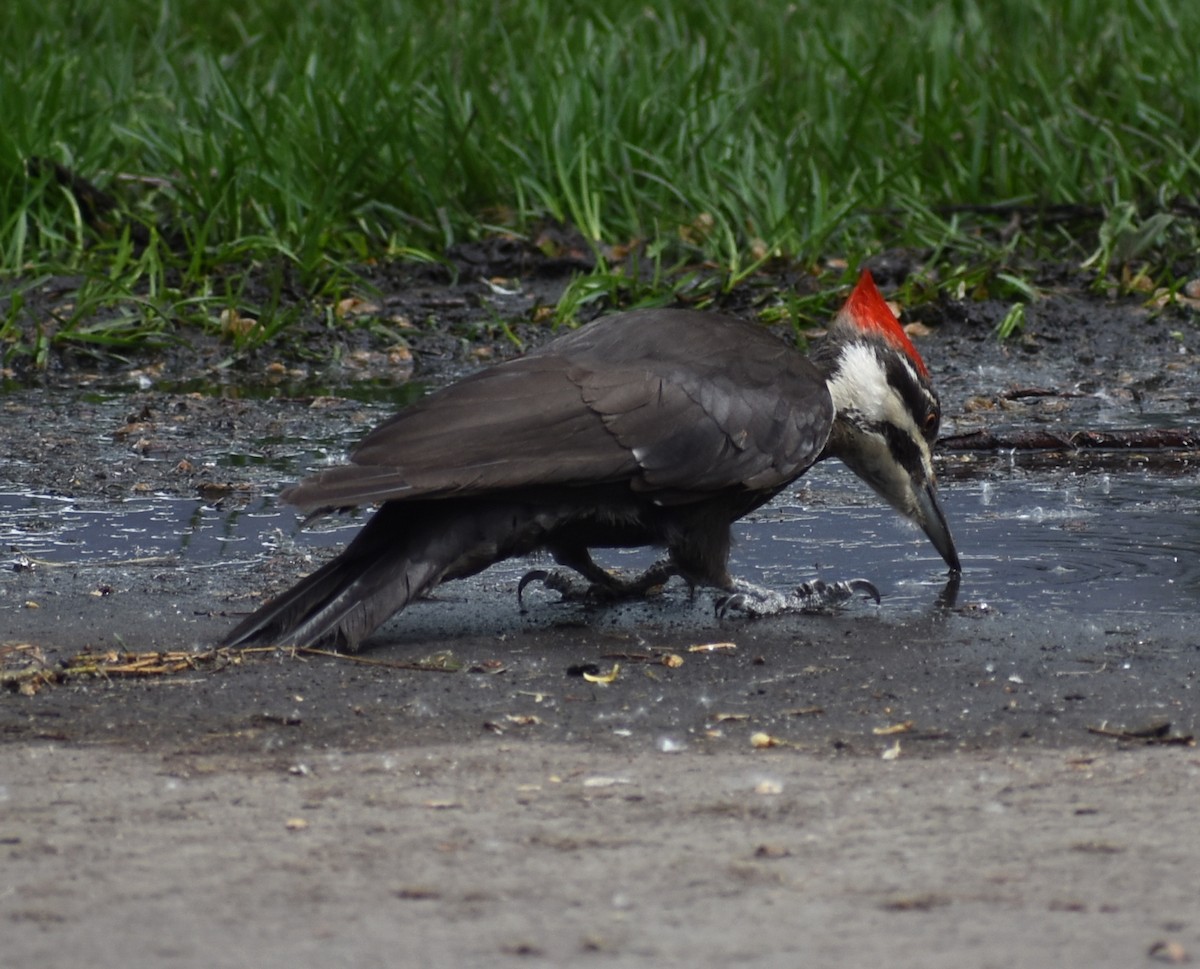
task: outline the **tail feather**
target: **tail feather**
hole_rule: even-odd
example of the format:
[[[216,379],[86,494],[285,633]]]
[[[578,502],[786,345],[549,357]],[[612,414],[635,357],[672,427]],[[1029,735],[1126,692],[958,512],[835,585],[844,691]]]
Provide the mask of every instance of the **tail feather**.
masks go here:
[[[431,561],[407,561],[392,552],[372,563],[344,584],[340,592],[326,600],[317,610],[307,612],[287,635],[287,642],[298,645],[313,645],[324,642],[353,651],[376,628],[419,596],[436,585],[444,568],[443,563]]]
[[[428,522],[414,529],[409,515],[402,515],[397,505],[384,505],[340,555],[270,601],[236,626],[222,641],[223,647],[254,643],[300,646],[328,645],[352,650],[381,623],[438,583],[443,573],[463,552],[455,544],[437,540],[439,531]]]
[[[498,561],[543,547],[563,527],[571,527],[572,545],[588,545],[582,538],[601,521],[607,534],[625,529],[641,544],[658,538],[638,521],[637,506],[629,502],[611,502],[609,491],[602,488],[592,492],[550,491],[520,500],[451,499],[385,502],[340,555],[266,604],[235,627],[222,642],[226,647],[251,643],[300,646],[327,645],[353,651],[377,626],[446,579],[464,578]]]
[[[293,645],[312,645],[292,641],[290,635],[315,608],[338,594],[352,578],[348,573],[350,567],[339,558],[328,563],[287,590],[270,600],[232,629],[221,641],[221,646],[237,646],[261,642],[273,644],[287,642]]]

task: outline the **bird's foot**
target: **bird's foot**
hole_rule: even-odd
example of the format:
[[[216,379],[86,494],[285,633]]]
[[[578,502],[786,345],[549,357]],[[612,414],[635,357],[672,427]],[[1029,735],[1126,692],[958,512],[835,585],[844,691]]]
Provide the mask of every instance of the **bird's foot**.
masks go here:
[[[524,575],[519,582],[517,592],[519,604],[523,605],[523,592],[530,583],[538,582],[548,589],[559,593],[563,601],[596,603],[611,602],[642,597],[663,585],[675,572],[667,563],[659,563],[634,578],[626,578],[614,573],[598,570],[596,581],[582,581],[576,576],[568,572],[556,570],[534,569]]]
[[[535,569],[528,572],[520,579],[517,589],[518,604],[524,609],[523,594],[527,586],[535,581],[551,591],[558,592],[564,601],[584,601],[591,597],[596,588],[596,584],[582,582],[576,577],[564,571],[551,571],[543,569]]]
[[[849,601],[860,594],[879,604],[882,598],[875,585],[866,579],[857,578],[829,583],[819,579],[802,583],[794,593],[782,593],[738,581],[736,591],[716,601],[716,613],[719,618],[724,618],[735,612],[756,618],[778,615],[789,612],[814,613],[828,611]]]
[[[820,579],[802,583],[797,589],[794,595],[809,602],[811,608],[821,609],[836,606],[851,600],[857,595],[861,595],[874,601],[877,606],[881,603],[881,595],[874,583],[862,578],[855,578],[827,583]]]

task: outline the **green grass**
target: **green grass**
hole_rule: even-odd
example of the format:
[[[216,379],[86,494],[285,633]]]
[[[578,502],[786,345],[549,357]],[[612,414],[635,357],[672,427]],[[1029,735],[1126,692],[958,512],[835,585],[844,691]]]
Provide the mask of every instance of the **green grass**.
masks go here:
[[[356,265],[406,257],[435,258],[456,243],[500,232],[522,234],[551,219],[574,226],[604,255],[607,246],[641,245],[643,262],[656,268],[647,298],[661,298],[702,265],[728,290],[780,257],[816,266],[831,256],[852,264],[882,247],[916,248],[934,285],[1000,289],[1031,259],[1050,258],[1076,264],[1104,283],[1134,260],[1163,285],[1174,285],[1183,259],[1197,248],[1195,195],[1200,167],[1200,4],[1160,0],[846,0],[836,4],[760,0],[564,2],[560,0],[246,0],[65,0],[6,9],[0,103],[0,295],[0,362],[59,341],[124,346],[212,327],[223,307],[254,314],[263,323],[262,340],[286,337],[284,275],[312,297],[329,297],[353,285]],[[78,276],[79,297],[65,319],[31,319],[25,298],[42,280]],[[56,161],[119,200],[105,227],[33,157]],[[595,281],[574,286],[560,316],[593,293],[623,289],[604,262]],[[278,284],[260,293],[260,273]]]

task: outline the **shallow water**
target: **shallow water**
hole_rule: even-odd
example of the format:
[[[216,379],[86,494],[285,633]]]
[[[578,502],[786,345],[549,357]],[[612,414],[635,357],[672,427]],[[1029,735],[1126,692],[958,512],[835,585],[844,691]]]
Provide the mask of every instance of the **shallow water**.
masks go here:
[[[1200,599],[1200,488],[1194,475],[1168,476],[1142,470],[1111,472],[1032,471],[995,462],[975,477],[944,482],[940,495],[964,565],[958,600],[995,610],[1033,615],[1041,610],[1072,611],[1084,617],[1121,612],[1192,612]],[[927,605],[944,580],[945,567],[924,536],[874,504],[871,495],[841,467],[832,475],[825,508],[804,508],[787,501],[777,504],[746,537],[747,550],[774,586],[782,580],[780,547],[789,544],[797,548],[796,560],[818,563],[836,577],[859,572],[876,582],[894,607]],[[821,468],[808,484],[814,496],[827,473]]]
[[[956,604],[973,610],[1030,618],[1046,613],[1112,626],[1124,614],[1189,617],[1200,603],[1200,486],[1193,472],[1166,474],[1141,468],[1110,470],[1029,469],[999,458],[986,460],[942,483],[941,498],[965,567]],[[118,502],[9,492],[0,496],[0,561],[8,567],[129,569],[160,566],[193,570],[246,566],[275,551],[344,546],[364,518],[328,518],[316,527],[302,527],[297,514],[268,497],[231,510],[199,500],[148,496]],[[806,579],[870,578],[884,594],[884,614],[898,617],[928,611],[946,583],[946,567],[923,535],[901,521],[843,467],[833,462],[818,467],[772,504],[735,526],[734,574],[783,591]],[[654,554],[640,550],[600,555],[606,563],[632,569],[651,563]],[[509,563],[493,570],[492,581],[514,583],[529,563]]]
[[[151,496],[118,502],[101,499],[70,499],[51,495],[0,494],[0,535],[9,565],[29,560],[41,567],[110,567],[125,564],[173,563],[191,568],[251,561],[282,548],[334,545],[350,540],[359,524],[352,519],[332,520],[317,528],[301,528],[296,513],[270,498],[258,498],[246,507],[230,511],[199,500]]]

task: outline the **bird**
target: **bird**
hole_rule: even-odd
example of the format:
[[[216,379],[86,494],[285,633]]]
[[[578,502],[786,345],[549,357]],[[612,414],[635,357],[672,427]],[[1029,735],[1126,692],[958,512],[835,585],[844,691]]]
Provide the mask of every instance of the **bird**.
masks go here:
[[[865,269],[811,356],[758,324],[706,311],[661,308],[617,312],[555,338],[540,347],[434,391],[373,429],[351,453],[347,463],[323,469],[283,492],[281,498],[312,516],[371,504],[379,507],[341,553],[239,622],[225,637],[222,645],[318,646],[353,652],[386,620],[445,581],[464,578],[508,558],[544,551],[600,593],[616,597],[641,594],[675,576],[751,603],[764,592],[733,578],[729,570],[732,523],[768,502],[820,460],[837,457],[928,537],[956,580],[962,565],[938,497],[932,455],[942,412],[927,366]],[[626,578],[599,566],[592,550],[639,546],[665,547],[665,558],[640,576]]]

